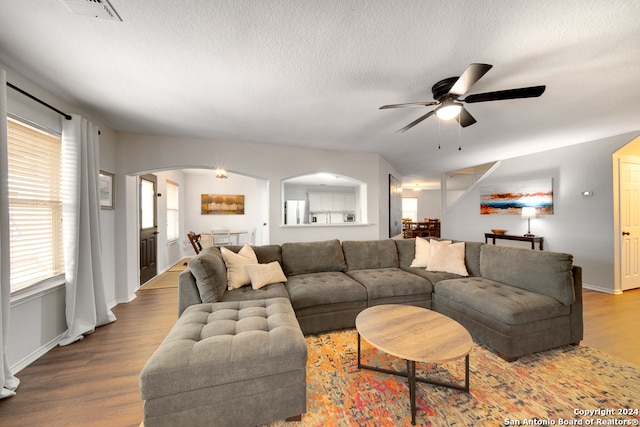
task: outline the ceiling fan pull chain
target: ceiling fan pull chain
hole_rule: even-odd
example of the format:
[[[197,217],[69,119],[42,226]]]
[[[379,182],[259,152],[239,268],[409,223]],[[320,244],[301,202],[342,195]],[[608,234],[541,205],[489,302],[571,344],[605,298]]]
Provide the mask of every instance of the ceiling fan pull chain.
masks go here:
[[[440,144],[441,138],[441,121],[438,117],[438,148],[440,151],[441,147],[441,142]]]
[[[459,146],[458,150],[461,151],[461,126],[458,126],[458,132]]]

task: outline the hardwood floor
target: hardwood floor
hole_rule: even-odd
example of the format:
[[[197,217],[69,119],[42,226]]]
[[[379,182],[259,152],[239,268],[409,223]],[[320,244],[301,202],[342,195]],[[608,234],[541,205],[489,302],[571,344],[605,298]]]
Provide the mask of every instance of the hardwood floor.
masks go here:
[[[16,375],[22,380],[16,397],[0,400],[0,426],[139,426],[143,418],[142,405],[138,387],[138,376],[145,363],[175,322],[177,309],[177,288],[142,290],[134,301],[114,307],[114,312],[118,319],[115,323],[101,327],[81,341],[66,347],[57,347]],[[591,346],[640,366],[640,318],[637,314],[640,303],[640,288],[617,296],[590,291],[584,291],[585,345]]]
[[[143,418],[142,403],[139,392],[138,377],[146,361],[169,331],[177,319],[177,288],[139,291],[136,299],[129,303],[116,306],[113,310],[118,320],[111,324],[103,326],[77,343],[64,347],[56,347],[16,375],[21,381],[16,397],[0,400],[0,426],[124,426],[139,426]]]
[[[614,295],[588,290],[583,290],[584,318],[584,335],[583,344],[600,350],[636,365],[640,366],[640,317],[639,313],[640,305],[640,289],[625,291],[622,295]]]

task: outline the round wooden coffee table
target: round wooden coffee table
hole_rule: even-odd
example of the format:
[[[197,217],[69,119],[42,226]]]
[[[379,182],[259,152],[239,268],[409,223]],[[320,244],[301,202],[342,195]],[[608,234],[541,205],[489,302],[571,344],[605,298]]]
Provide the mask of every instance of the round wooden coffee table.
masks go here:
[[[411,409],[411,423],[415,426],[416,406],[416,381],[463,390],[469,392],[469,354],[474,343],[468,331],[456,321],[436,312],[420,307],[396,304],[389,304],[370,307],[361,312],[356,319],[356,328],[358,332],[358,368],[372,370],[407,377],[409,382]],[[416,378],[416,362],[425,362],[436,363],[447,362],[465,357],[465,378],[464,385],[438,382],[423,378]],[[373,346],[390,355],[406,360],[407,372],[402,372],[361,364],[361,337]]]

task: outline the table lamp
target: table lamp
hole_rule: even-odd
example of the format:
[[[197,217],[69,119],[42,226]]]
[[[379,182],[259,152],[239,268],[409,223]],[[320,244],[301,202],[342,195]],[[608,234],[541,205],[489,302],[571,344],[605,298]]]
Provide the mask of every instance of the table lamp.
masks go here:
[[[534,237],[534,234],[531,233],[530,228],[530,219],[536,217],[536,208],[534,207],[523,207],[521,212],[522,218],[526,218],[528,222],[528,229],[526,234],[523,235],[526,237]]]

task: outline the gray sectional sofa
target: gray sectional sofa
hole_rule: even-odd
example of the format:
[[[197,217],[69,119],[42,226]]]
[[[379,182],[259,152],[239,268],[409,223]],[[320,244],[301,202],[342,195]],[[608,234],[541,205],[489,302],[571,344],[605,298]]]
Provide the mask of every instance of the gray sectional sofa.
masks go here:
[[[466,327],[476,341],[489,347],[506,360],[512,361],[523,355],[569,344],[577,344],[583,337],[581,268],[573,264],[572,255],[465,241],[464,263],[469,276],[437,271],[429,271],[421,267],[410,267],[415,255],[416,239],[375,241],[330,241],[289,243],[253,247],[260,263],[279,262],[287,278],[286,283],[273,283],[254,291],[250,285],[228,291],[225,263],[218,248],[208,248],[189,262],[189,268],[179,275],[179,315],[190,305],[226,301],[243,301],[284,297],[290,301],[303,333],[310,334],[355,327],[355,319],[358,313],[369,306],[393,303],[409,304],[432,309],[453,318]],[[238,253],[241,246],[228,248]]]

